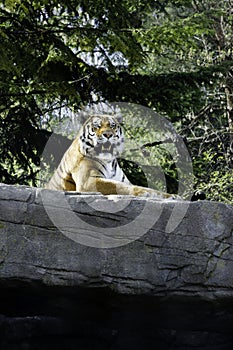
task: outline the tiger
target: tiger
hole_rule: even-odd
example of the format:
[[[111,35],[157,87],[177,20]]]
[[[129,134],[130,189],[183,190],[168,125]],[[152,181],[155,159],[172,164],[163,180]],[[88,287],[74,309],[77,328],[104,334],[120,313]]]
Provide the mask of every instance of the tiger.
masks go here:
[[[119,165],[117,158],[121,155],[124,147],[124,136],[123,129],[115,116],[102,114],[104,115],[93,115],[89,117],[80,129],[76,137],[64,155],[60,163],[49,182],[45,187],[48,189],[55,190],[83,192],[99,192],[104,195],[112,195],[116,194],[120,195],[147,196],[155,197],[159,199],[165,199],[167,198],[176,199],[180,196],[163,192],[150,188],[134,185],[130,182],[125,174]]]

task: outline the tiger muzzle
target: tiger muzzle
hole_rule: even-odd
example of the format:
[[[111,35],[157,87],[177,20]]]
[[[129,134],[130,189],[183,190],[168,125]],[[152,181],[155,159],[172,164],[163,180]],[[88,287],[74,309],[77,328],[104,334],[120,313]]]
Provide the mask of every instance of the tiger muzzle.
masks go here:
[[[107,130],[103,132],[102,136],[107,139],[109,139],[113,137],[113,132],[111,130]]]

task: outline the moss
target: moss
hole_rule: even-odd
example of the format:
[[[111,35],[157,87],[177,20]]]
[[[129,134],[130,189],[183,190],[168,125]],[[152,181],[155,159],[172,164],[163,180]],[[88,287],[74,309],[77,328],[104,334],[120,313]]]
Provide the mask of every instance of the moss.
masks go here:
[[[4,224],[4,223],[0,221],[0,229],[3,229],[5,225]]]

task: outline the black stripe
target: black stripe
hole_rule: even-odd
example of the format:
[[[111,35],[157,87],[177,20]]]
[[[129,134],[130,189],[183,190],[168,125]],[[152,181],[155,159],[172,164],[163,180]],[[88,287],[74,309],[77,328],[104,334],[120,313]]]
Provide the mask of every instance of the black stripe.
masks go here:
[[[63,172],[62,166],[63,165],[59,166],[57,170],[56,171],[57,175],[61,177],[62,179],[63,175],[64,171]]]
[[[98,170],[105,178],[105,174],[102,170],[98,169]]]
[[[104,169],[106,172],[107,170],[107,169],[104,163],[101,162],[101,160],[97,159],[94,160],[99,163]]]
[[[107,170],[107,169],[104,163],[101,162],[101,160],[97,159],[94,160],[99,163],[104,169],[106,172]]]
[[[101,164],[105,171],[107,171],[107,169],[104,163],[103,165],[101,162]]]
[[[94,135],[96,134],[94,134],[88,133],[86,137],[86,139],[92,140]]]
[[[75,183],[72,179],[68,180],[70,179],[65,179],[65,181],[71,183],[71,184],[75,184]]]
[[[95,135],[95,131],[94,133],[90,128],[90,125],[87,125],[87,135],[84,136],[90,136],[88,135],[94,136]]]
[[[114,158],[113,163],[112,165],[115,172],[116,173],[117,166],[118,164],[116,158],[115,160]]]
[[[85,144],[88,146],[93,148],[95,146],[93,145],[88,141],[85,141]]]

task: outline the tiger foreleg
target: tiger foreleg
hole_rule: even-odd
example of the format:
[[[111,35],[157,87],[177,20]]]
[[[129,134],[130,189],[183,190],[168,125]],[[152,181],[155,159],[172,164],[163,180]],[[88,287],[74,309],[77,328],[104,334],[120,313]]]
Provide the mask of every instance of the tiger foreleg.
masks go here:
[[[165,193],[152,189],[125,183],[113,180],[102,178],[96,177],[98,178],[90,178],[83,184],[84,186],[76,188],[77,191],[92,192],[99,192],[105,195],[110,195],[115,194],[122,195],[145,196],[153,197],[159,199],[165,199],[169,198],[174,199],[180,199],[179,196]]]

